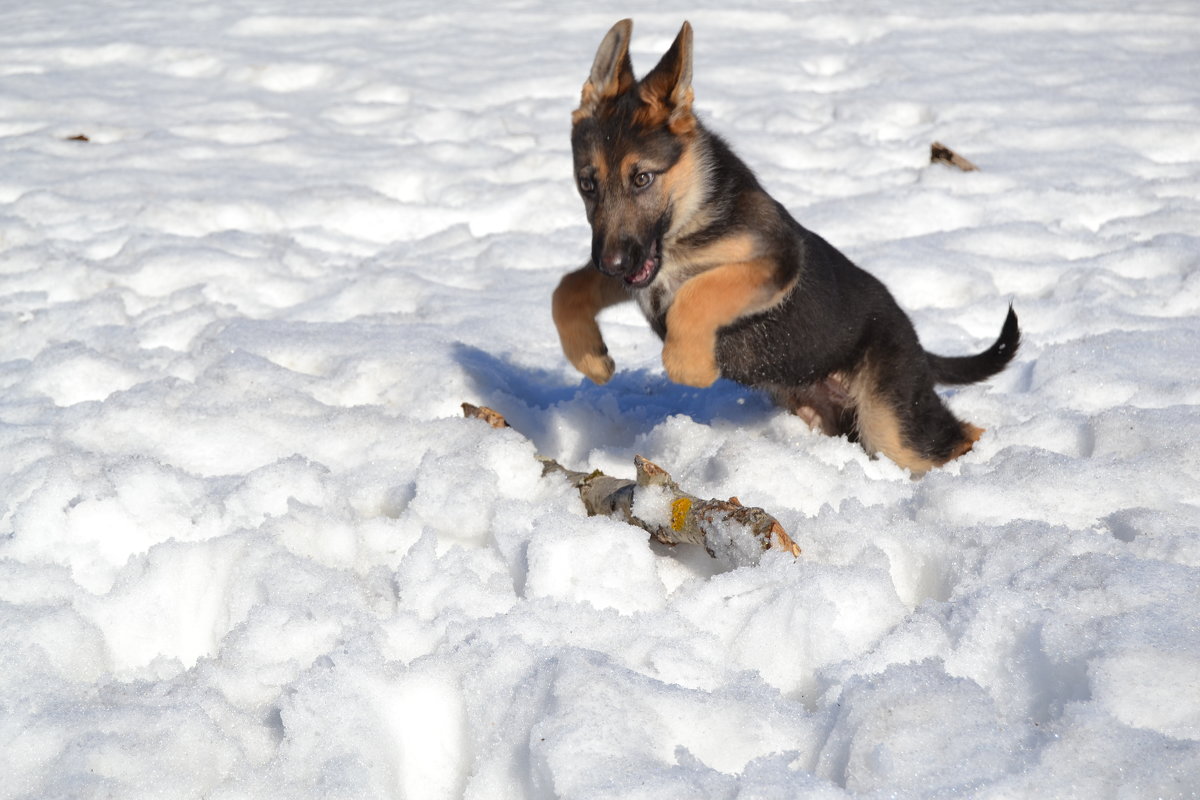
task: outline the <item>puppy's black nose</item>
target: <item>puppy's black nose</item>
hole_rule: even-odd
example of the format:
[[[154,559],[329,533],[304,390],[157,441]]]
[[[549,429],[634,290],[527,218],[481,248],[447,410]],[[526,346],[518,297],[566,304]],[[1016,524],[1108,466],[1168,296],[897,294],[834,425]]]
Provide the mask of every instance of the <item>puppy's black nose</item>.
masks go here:
[[[624,253],[620,252],[605,253],[601,258],[599,266],[602,272],[609,275],[618,275],[623,273],[626,263],[626,259]]]

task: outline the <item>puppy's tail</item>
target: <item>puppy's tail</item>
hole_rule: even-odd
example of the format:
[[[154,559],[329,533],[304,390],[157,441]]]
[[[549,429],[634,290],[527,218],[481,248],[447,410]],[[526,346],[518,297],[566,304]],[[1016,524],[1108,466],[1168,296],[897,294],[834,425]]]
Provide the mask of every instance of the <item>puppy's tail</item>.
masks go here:
[[[986,350],[974,356],[947,357],[926,353],[927,360],[934,374],[934,378],[937,383],[947,385],[957,385],[968,384],[983,380],[1001,371],[1014,358],[1020,343],[1020,333],[1016,314],[1011,305],[998,339]]]

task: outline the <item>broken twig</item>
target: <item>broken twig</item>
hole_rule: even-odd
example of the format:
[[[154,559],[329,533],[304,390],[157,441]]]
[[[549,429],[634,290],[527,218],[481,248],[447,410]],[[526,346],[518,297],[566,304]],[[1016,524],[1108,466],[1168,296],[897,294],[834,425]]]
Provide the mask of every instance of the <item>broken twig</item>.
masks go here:
[[[934,142],[931,146],[931,163],[942,163],[953,166],[963,171],[978,171],[978,167],[973,163],[946,146],[938,142]]]
[[[798,557],[801,551],[776,519],[760,508],[743,506],[736,498],[703,500],[682,490],[661,467],[639,455],[634,458],[636,480],[614,478],[598,471],[587,473],[568,469],[552,459],[540,456],[544,475],[557,474],[568,480],[577,490],[589,515],[606,515],[646,530],[655,540],[668,545],[685,543],[703,546],[709,554],[735,565],[756,564],[764,550],[780,549]],[[489,408],[463,403],[464,416],[483,420],[495,428],[510,427],[502,415]]]

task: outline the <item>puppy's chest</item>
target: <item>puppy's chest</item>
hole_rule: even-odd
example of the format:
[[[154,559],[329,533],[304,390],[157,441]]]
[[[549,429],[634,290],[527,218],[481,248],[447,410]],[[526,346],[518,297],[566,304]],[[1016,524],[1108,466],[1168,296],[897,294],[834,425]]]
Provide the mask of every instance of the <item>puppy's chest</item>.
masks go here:
[[[692,277],[692,273],[667,261],[653,282],[644,288],[633,290],[632,295],[650,325],[660,337],[665,336],[666,326],[666,316],[679,289],[688,278]]]

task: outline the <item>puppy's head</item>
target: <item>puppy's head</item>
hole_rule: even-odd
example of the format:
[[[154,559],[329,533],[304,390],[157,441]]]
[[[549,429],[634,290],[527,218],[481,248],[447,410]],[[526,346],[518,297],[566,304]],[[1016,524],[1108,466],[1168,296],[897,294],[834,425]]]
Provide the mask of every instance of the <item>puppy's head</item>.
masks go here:
[[[573,114],[572,143],[576,180],[592,229],[592,261],[603,273],[623,279],[631,288],[649,286],[662,266],[664,239],[678,224],[680,211],[692,204],[681,202],[701,179],[692,152],[699,126],[692,112],[692,28],[686,21],[672,45],[655,68],[640,81],[635,78],[628,52],[632,22],[626,18],[612,27],[599,47],[589,76],[583,87],[580,106]]]

